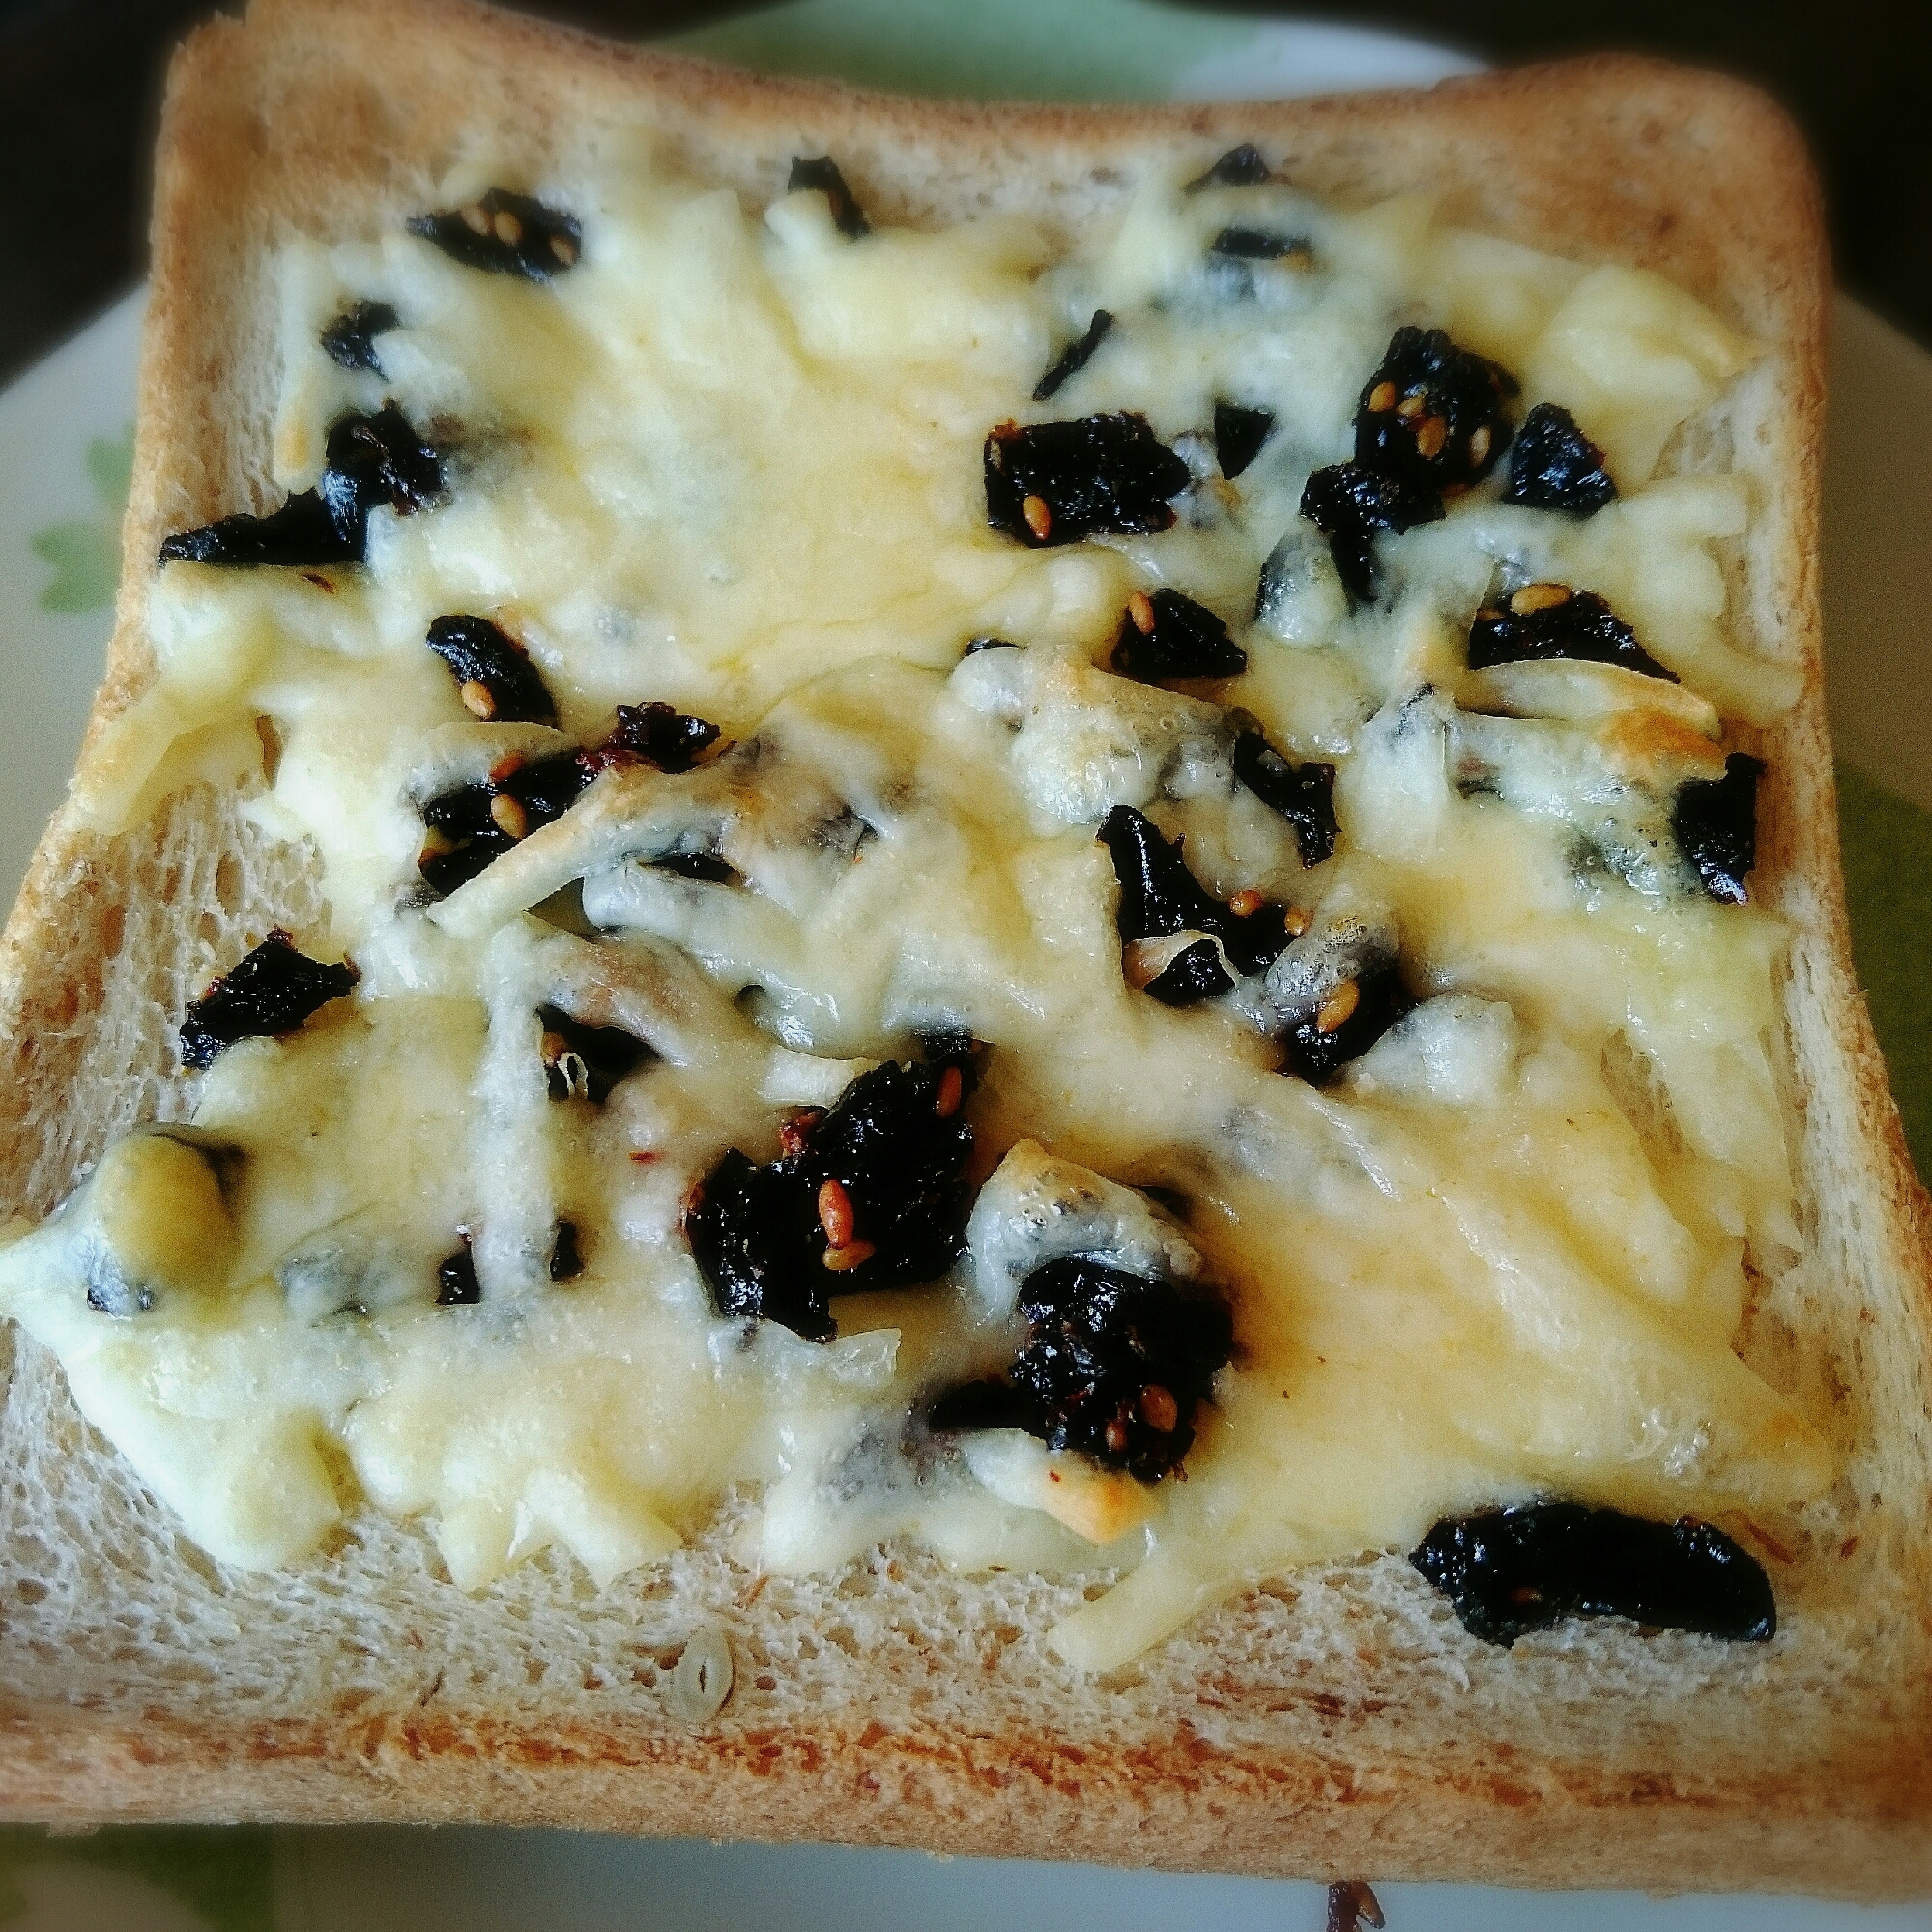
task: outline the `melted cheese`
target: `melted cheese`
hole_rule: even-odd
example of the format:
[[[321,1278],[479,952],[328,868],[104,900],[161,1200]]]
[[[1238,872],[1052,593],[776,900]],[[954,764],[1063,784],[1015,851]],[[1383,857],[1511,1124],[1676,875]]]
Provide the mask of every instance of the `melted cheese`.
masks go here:
[[[294,1034],[234,1046],[203,1080],[195,1123],[219,1159],[159,1135],[129,1141],[62,1213],[0,1256],[5,1308],[60,1354],[76,1399],[216,1557],[246,1566],[293,1561],[359,1502],[427,1520],[460,1587],[558,1544],[605,1585],[698,1531],[733,1485],[764,1498],[744,1560],[789,1570],[832,1567],[884,1535],[922,1536],[953,1563],[1125,1572],[1054,1637],[1067,1658],[1105,1669],[1253,1576],[1323,1556],[1412,1543],[1443,1513],[1551,1491],[1658,1515],[1779,1510],[1830,1482],[1821,1437],[1734,1353],[1748,1253],[1768,1264],[1796,1240],[1775,1076],[1777,924],[1688,893],[1658,851],[1673,785],[1721,768],[1720,717],[1774,717],[1795,682],[1737,641],[1713,549],[1750,515],[1738,479],[1653,477],[1660,450],[1753,353],[1680,290],[1438,225],[1426,198],[1343,214],[1280,186],[1182,195],[1179,173],[1149,172],[1124,213],[1065,256],[1007,219],[847,241],[813,192],[756,211],[636,158],[539,188],[583,219],[583,264],[545,286],[467,271],[407,234],[287,250],[279,480],[306,487],[333,416],[394,395],[414,420],[462,424],[447,505],[371,520],[367,567],[231,572],[171,564],[149,591],[160,678],[90,755],[74,795],[105,829],[136,822],[175,784],[259,769],[262,718],[282,749],[250,807],[265,829],[314,844],[330,899],[324,945],[353,954],[362,982]],[[841,1298],[830,1345],[719,1321],[677,1226],[683,1194],[731,1144],[769,1159],[780,1119],[938,1024],[991,1043],[973,1119],[989,1173],[956,1277],[908,1292]],[[1181,1484],[1146,1488],[1002,1431],[916,1470],[899,1448],[909,1404],[1011,1354],[1017,1282],[1071,1239],[1079,1252],[1222,1284],[1239,1340]],[[1355,396],[1398,322],[1440,322],[1573,411],[1608,452],[1624,496],[1587,523],[1507,506],[1486,487],[1382,550],[1391,595],[1353,614],[1296,507],[1309,470],[1347,455]],[[1423,1003],[1326,1091],[1282,1076],[1245,1000],[1172,1012],[1126,984],[1098,818],[1124,801],[1180,835],[1201,881],[1391,925]],[[979,444],[993,423],[1129,408],[1197,450],[1220,397],[1274,411],[1277,430],[1238,485],[1203,485],[1169,533],[1030,552],[985,527]],[[759,753],[679,776],[618,774],[440,905],[412,898],[422,800],[516,751],[541,756],[648,698],[700,713]],[[1684,685],[1588,665],[1464,668],[1459,641],[1500,572],[1599,590]],[[1252,661],[1212,702],[1131,683],[1104,667],[1128,594],[1168,583],[1222,612]],[[485,613],[524,642],[557,700],[560,730],[474,723],[422,637],[443,612]],[[1285,752],[1338,764],[1339,854],[1306,871],[1289,828],[1232,779],[1226,706],[1244,707]],[[654,1056],[600,1108],[546,1097],[535,1008],[553,999],[645,1040]],[[350,300],[393,303],[381,376],[342,372],[314,344]],[[1099,305],[1115,328],[1048,409],[1023,399]],[[1306,238],[1306,256],[1215,264],[1206,240],[1231,221]],[[467,1228],[483,1299],[439,1309],[427,1284]],[[744,883],[692,880],[640,861],[715,848]],[[560,1218],[579,1228],[585,1273],[554,1285],[543,1263]],[[1120,1182],[1166,1183],[1196,1203],[1184,1234]],[[139,1313],[88,1305],[109,1280],[149,1284]],[[1278,594],[1248,621],[1269,555]]]

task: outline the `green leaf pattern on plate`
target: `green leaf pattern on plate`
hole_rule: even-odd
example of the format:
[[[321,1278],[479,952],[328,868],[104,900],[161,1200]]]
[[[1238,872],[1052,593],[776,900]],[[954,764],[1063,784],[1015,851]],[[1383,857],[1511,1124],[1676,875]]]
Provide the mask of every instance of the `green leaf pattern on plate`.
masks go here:
[[[121,526],[131,476],[133,428],[130,423],[120,438],[97,437],[88,442],[85,457],[86,471],[100,508],[95,517],[53,522],[32,534],[30,545],[35,554],[53,566],[54,574],[37,599],[42,609],[62,613],[81,613],[112,605],[119,577]]]

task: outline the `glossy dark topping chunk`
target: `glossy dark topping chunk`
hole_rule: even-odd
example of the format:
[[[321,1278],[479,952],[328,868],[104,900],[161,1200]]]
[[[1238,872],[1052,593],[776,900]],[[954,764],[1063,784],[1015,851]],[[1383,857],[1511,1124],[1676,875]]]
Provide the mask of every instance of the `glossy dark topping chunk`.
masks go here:
[[[1220,939],[1235,968],[1248,975],[1259,971],[1283,950],[1287,942],[1284,908],[1268,902],[1244,917],[1207,892],[1187,869],[1179,841],[1168,841],[1142,814],[1128,805],[1114,806],[1097,835],[1108,849],[1121,889],[1115,923],[1125,943],[1196,932]]]
[[[1285,1054],[1283,1070],[1318,1086],[1331,1082],[1346,1063],[1364,1054],[1413,1004],[1394,960],[1375,960],[1352,976],[1342,980],[1320,1005],[1295,1018],[1281,1036]]]
[[[1209,245],[1209,252],[1216,256],[1245,261],[1270,261],[1287,258],[1308,258],[1312,253],[1311,243],[1304,237],[1291,236],[1244,226],[1227,226],[1217,232]]]
[[[481,1299],[480,1285],[476,1269],[469,1236],[464,1234],[459,1248],[439,1264],[436,1305],[442,1307],[477,1305]]]
[[[1379,577],[1373,545],[1375,536],[1386,530],[1399,533],[1443,518],[1444,508],[1440,495],[1432,489],[1413,487],[1353,462],[1315,470],[1308,479],[1299,509],[1328,539],[1335,568],[1352,603],[1372,603],[1378,591]]]
[[[1254,144],[1243,143],[1226,152],[1204,173],[1186,184],[1184,192],[1194,194],[1211,187],[1250,187],[1264,184],[1273,178],[1265,159]]]
[[[407,222],[409,232],[424,239],[466,267],[542,282],[577,265],[582,249],[582,229],[576,217],[529,196],[493,187],[476,200],[451,210],[418,216]]]
[[[1028,1339],[1003,1378],[973,1383],[948,1392],[934,1404],[929,1423],[940,1433],[993,1427],[1021,1427],[1057,1450],[1073,1450],[1152,1485],[1181,1464],[1195,1439],[1197,1410],[1210,1398],[1214,1377],[1233,1353],[1232,1321],[1226,1306],[1206,1293],[1185,1291],[1169,1282],[1128,1274],[1084,1256],[1052,1261],[1032,1274],[1020,1290],[1019,1309],[1030,1325]]]
[[[1604,452],[1581,432],[1568,409],[1544,401],[1534,406],[1525,417],[1512,447],[1505,499],[1525,506],[1587,516],[1607,505],[1618,494],[1605,467]]]
[[[1099,533],[1146,533],[1169,529],[1176,517],[1168,500],[1188,489],[1193,479],[1184,460],[1159,441],[1143,417],[1136,413],[1108,413],[1024,428],[1010,422],[996,427],[985,441],[983,459],[989,525],[1035,548],[1075,541]]]
[[[828,1341],[837,1332],[828,1302],[832,1294],[908,1286],[940,1277],[961,1252],[972,1190],[964,1176],[974,1139],[963,1110],[975,1080],[971,1043],[949,1037],[929,1043],[930,1059],[910,1065],[888,1062],[852,1081],[829,1111],[799,1116],[783,1130],[779,1159],[760,1167],[736,1148],[729,1149],[687,1202],[682,1227],[720,1314],[778,1321],[809,1341]]]
[[[579,1021],[556,1005],[544,1005],[536,1010],[544,1030],[540,1048],[549,1096],[554,1102],[577,1098],[601,1107],[618,1083],[657,1056],[647,1043],[619,1027],[594,1025]]]
[[[691,771],[720,736],[720,728],[706,719],[679,712],[669,704],[653,700],[640,706],[618,705],[616,726],[598,748],[586,756],[597,770],[630,761],[646,764],[672,775]]]
[[[1333,808],[1334,766],[1321,762],[1295,765],[1271,747],[1259,731],[1245,731],[1238,735],[1233,758],[1234,773],[1261,801],[1288,821],[1295,830],[1300,856],[1305,867],[1320,864],[1332,855],[1339,830]]]
[[[428,648],[447,665],[460,689],[467,709],[479,718],[496,722],[532,722],[549,725],[556,723],[556,708],[542,678],[522,646],[486,618],[468,615],[446,615],[431,620],[426,637]]]
[[[547,1272],[552,1283],[564,1283],[575,1279],[583,1272],[584,1264],[581,1252],[579,1231],[574,1222],[561,1218],[555,1225],[552,1250]]]
[[[1222,964],[1220,951],[1213,940],[1205,937],[1183,949],[1142,990],[1151,996],[1168,1006],[1183,1007],[1218,997],[1232,990],[1235,982]]]
[[[1112,326],[1114,318],[1110,311],[1096,309],[1084,333],[1067,346],[1043,374],[1032,394],[1033,401],[1050,400],[1071,376],[1085,366]]]
[[[349,370],[384,374],[373,338],[399,326],[397,309],[388,303],[362,299],[344,310],[324,328],[319,336],[320,346],[340,366]]]
[[[1217,400],[1214,412],[1214,437],[1218,463],[1225,479],[1234,480],[1252,464],[1275,427],[1274,412]]]
[[[1356,462],[1416,490],[1442,490],[1465,486],[1482,478],[1500,457],[1510,437],[1505,403],[1519,391],[1515,379],[1494,362],[1458,347],[1441,329],[1425,331],[1411,326],[1399,329],[1392,337],[1382,362],[1364,387],[1355,421]]]
[[[315,490],[292,495],[279,509],[263,518],[240,513],[164,539],[159,552],[159,562],[187,561],[229,567],[315,565],[362,561],[369,512],[384,505],[405,515],[430,506],[443,493],[443,468],[437,452],[418,435],[393,401],[374,415],[353,414],[339,418],[327,435],[324,471]]]
[[[828,156],[816,159],[793,158],[786,186],[788,193],[813,190],[825,193],[835,227],[850,239],[860,239],[870,233],[870,224],[836,163]]]
[[[1732,1540],[1712,1526],[1688,1519],[1666,1525],[1572,1503],[1540,1503],[1438,1522],[1410,1558],[1418,1570],[1451,1600],[1459,1620],[1474,1636],[1508,1647],[1519,1637],[1575,1616],[1624,1616],[1647,1626],[1679,1629],[1730,1640],[1766,1641],[1775,1633],[1777,1613],[1763,1568]]]
[[[533,831],[562,816],[593,777],[581,754],[567,751],[529,764],[509,762],[491,779],[457,787],[431,799],[422,810],[427,837],[418,864],[422,881],[439,897],[453,893]]]
[[[1506,606],[1486,606],[1477,612],[1468,640],[1468,660],[1471,670],[1511,663],[1569,659],[1615,665],[1674,683],[1678,678],[1644,650],[1631,630],[1598,594],[1555,584],[1534,583],[1517,589]]]
[[[1228,638],[1225,622],[1210,610],[1169,588],[1161,588],[1149,593],[1137,593],[1125,613],[1110,660],[1113,671],[1145,682],[1235,677],[1247,669],[1247,653]]]
[[[1748,896],[1744,879],[1756,864],[1755,804],[1758,783],[1767,766],[1750,754],[1736,751],[1727,757],[1724,776],[1717,780],[1689,780],[1680,787],[1672,811],[1672,827],[1684,855],[1696,872],[1707,895],[1722,903],[1745,904]]]
[[[286,1033],[295,1029],[323,1005],[350,994],[360,975],[348,962],[330,965],[298,952],[289,934],[278,927],[224,975],[215,980],[200,998],[189,1003],[179,1030],[179,1050],[184,1067],[205,1069],[226,1047],[245,1037]]]

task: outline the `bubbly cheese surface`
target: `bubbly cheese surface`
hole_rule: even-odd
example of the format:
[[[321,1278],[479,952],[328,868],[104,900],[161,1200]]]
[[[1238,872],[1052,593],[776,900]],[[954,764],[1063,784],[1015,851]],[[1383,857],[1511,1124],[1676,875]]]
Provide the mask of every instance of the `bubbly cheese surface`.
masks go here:
[[[1412,1543],[1444,1514],[1549,1493],[1658,1516],[1778,1511],[1830,1483],[1822,1437],[1734,1352],[1747,1275],[1796,1244],[1778,1081],[1777,922],[1696,892],[1670,840],[1673,787],[1722,772],[1725,721],[1773,721],[1797,683],[1735,634],[1718,551],[1753,515],[1744,477],[1671,474],[1663,452],[1755,353],[1682,291],[1632,270],[1579,267],[1441,224],[1426,198],[1341,213],[1280,184],[1184,190],[1188,171],[1150,170],[1122,211],[1067,251],[1010,218],[849,238],[814,190],[751,209],[638,153],[599,174],[525,185],[582,221],[582,261],[546,282],[478,273],[404,231],[286,250],[278,481],[312,486],[332,420],[389,399],[448,440],[447,500],[416,515],[373,514],[364,563],[305,570],[166,564],[150,592],[159,682],[105,734],[75,787],[83,810],[114,828],[190,779],[252,777],[258,824],[318,852],[330,910],[303,950],[356,961],[361,981],[293,1032],[231,1046],[204,1076],[192,1126],[124,1142],[69,1208],[0,1255],[5,1309],[59,1353],[76,1400],[218,1560],[288,1563],[360,1506],[424,1517],[462,1588],[555,1544],[606,1586],[701,1530],[730,1490],[763,1500],[738,1554],[752,1567],[822,1570],[903,1533],[961,1565],[1119,1572],[1053,1638],[1068,1660],[1107,1669],[1247,1581],[1303,1561]],[[966,1252],[943,1280],[834,1299],[835,1341],[720,1318],[680,1228],[680,1203],[730,1146],[770,1160],[784,1119],[939,1028],[985,1042]],[[1008,1429],[908,1449],[921,1403],[1011,1356],[1016,1283],[1066,1251],[1213,1284],[1236,1335],[1180,1481],[1144,1485]],[[1379,540],[1384,594],[1352,609],[1298,505],[1310,471],[1347,458],[1361,387],[1401,323],[1436,325],[1569,410],[1605,453],[1620,498],[1587,521],[1505,504],[1493,480],[1453,500],[1441,521]],[[1128,980],[1100,820],[1124,803],[1176,836],[1202,885],[1392,929],[1415,1008],[1325,1088],[1291,1076],[1246,993],[1176,1010]],[[1195,473],[1171,530],[1034,550],[988,525],[980,451],[991,428],[1136,410]],[[684,773],[617,771],[447,898],[418,890],[423,802],[501,762],[587,741],[646,700],[713,720],[738,750]],[[1463,644],[1479,604],[1534,580],[1600,593],[1680,683],[1575,661],[1469,670]],[[1218,613],[1249,654],[1241,677],[1173,690],[1109,668],[1129,598],[1167,586]],[[476,721],[424,633],[445,613],[483,615],[524,645],[557,703],[557,728]],[[1229,771],[1238,710],[1286,757],[1334,764],[1337,851],[1305,867],[1291,827]],[[601,1105],[550,1098],[539,1052],[544,1005],[626,1030],[650,1051]],[[378,373],[338,368],[317,332],[356,300],[391,304]],[[1215,469],[1216,402],[1272,411],[1274,433],[1233,483]],[[1028,400],[1042,371],[1105,308],[1113,329],[1049,404]],[[1304,241],[1279,259],[1226,260],[1208,245],[1234,222]],[[481,1299],[436,1307],[436,1270],[465,1230]],[[561,1218],[580,1231],[583,1273],[553,1283],[542,1260]],[[736,877],[696,879],[649,861],[702,849]],[[104,1278],[145,1283],[138,1306],[101,1307]],[[446,184],[450,206],[489,185],[483,169]]]

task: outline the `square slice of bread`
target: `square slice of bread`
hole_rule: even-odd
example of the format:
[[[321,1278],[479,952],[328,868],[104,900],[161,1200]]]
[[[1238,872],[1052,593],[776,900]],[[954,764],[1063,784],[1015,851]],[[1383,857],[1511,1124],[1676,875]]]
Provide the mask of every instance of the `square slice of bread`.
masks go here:
[[[568,1563],[531,1563],[476,1598],[448,1585],[422,1532],[365,1514],[322,1556],[268,1576],[212,1565],[73,1408],[50,1356],[10,1330],[0,1511],[0,1811],[24,1819],[501,1820],[718,1837],[810,1838],[1252,1873],[1894,1895],[1932,1886],[1932,1346],[1925,1220],[1848,954],[1822,683],[1816,553],[1826,271],[1816,192],[1800,142],[1775,108],[1734,83],[1636,60],[1600,59],[1391,94],[1283,103],[1099,110],[916,102],[781,82],[615,46],[450,0],[256,0],[245,22],[207,26],[178,55],[166,99],[124,588],[95,734],[152,679],[144,606],[165,533],[275,501],[269,448],[280,373],[272,251],[283,237],[363,237],[429,206],[438,178],[477,130],[534,180],[558,155],[648,117],[685,166],[763,206],[796,155],[833,153],[876,217],[919,225],[1010,208],[1067,234],[1114,206],[1146,160],[1254,140],[1300,187],[1352,206],[1426,186],[1461,223],[1576,259],[1656,269],[1771,351],[1705,427],[1711,451],[1748,478],[1756,512],[1731,562],[1733,615],[1747,647],[1803,671],[1802,703],[1759,746],[1769,759],[1755,890],[1793,933],[1782,995],[1804,1257],[1750,1309],[1742,1348],[1829,1433],[1844,1475],[1792,1547],[1767,1554],[1783,1626],[1769,1646],[1727,1646],[1606,1621],[1509,1652],[1476,1643],[1397,1552],[1292,1572],[1201,1617],[1112,1678],[1083,1679],[1043,1642],[1081,1585],[1021,1574],[959,1577],[919,1549],[891,1546],[830,1577],[757,1579],[728,1559],[732,1524],[599,1594]],[[187,1000],[272,926],[313,922],[320,881],[205,785],[174,796],[138,831],[103,840],[64,812],[45,837],[0,947],[0,1191],[10,1207],[44,1215],[126,1126],[187,1110],[172,1042]],[[735,1668],[722,1709],[695,1690],[692,1662],[725,1642]]]

